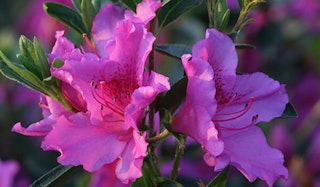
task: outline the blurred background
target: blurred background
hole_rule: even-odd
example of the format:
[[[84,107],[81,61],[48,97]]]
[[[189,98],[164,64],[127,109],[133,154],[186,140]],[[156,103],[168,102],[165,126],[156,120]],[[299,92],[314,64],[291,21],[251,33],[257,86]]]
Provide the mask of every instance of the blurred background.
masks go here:
[[[274,185],[281,187],[307,187],[320,186],[320,123],[320,5],[320,0],[269,0],[265,3],[259,5],[248,15],[256,21],[250,24],[242,30],[239,36],[238,43],[254,45],[255,49],[238,49],[239,58],[238,73],[263,72],[286,85],[289,97],[298,114],[298,118],[286,119],[278,119],[266,124],[259,124],[264,131],[271,146],[281,150],[285,157],[285,165],[289,170],[290,176],[287,181],[280,180]],[[5,78],[0,74],[0,187],[5,177],[13,179],[11,186],[26,186],[58,164],[55,158],[60,154],[52,152],[45,152],[40,149],[41,138],[33,138],[10,132],[14,123],[21,122],[25,126],[42,119],[40,110],[38,106],[39,94]],[[31,39],[36,36],[46,51],[50,53],[55,40],[55,30],[66,30],[70,39],[77,42],[80,37],[44,13],[42,6],[43,0],[18,1],[0,0],[0,50],[13,60],[19,51],[18,41],[21,33]],[[204,37],[208,22],[205,5],[201,4],[187,13],[171,24],[160,34],[158,42],[162,44],[167,43],[179,43],[191,46],[196,42]],[[206,166],[202,159],[202,152],[199,146],[190,141],[181,168],[179,181],[186,186],[196,186],[200,179],[206,183],[215,175],[212,168]],[[180,62],[164,56],[160,54],[157,58],[157,70],[169,76],[172,84],[184,75]],[[257,181],[250,184],[236,169],[231,169],[227,186],[233,187],[254,186],[266,186],[265,182]],[[173,151],[169,148],[175,144],[169,139],[164,141],[158,152],[163,156],[163,162],[172,159]],[[239,14],[239,7],[236,0],[229,0],[228,4],[232,12],[229,25],[225,32],[230,32]],[[88,177],[85,173],[75,179],[69,186],[86,186]],[[72,7],[71,0],[52,0],[66,5]],[[168,171],[167,166],[171,164],[166,162],[162,168],[164,173]]]

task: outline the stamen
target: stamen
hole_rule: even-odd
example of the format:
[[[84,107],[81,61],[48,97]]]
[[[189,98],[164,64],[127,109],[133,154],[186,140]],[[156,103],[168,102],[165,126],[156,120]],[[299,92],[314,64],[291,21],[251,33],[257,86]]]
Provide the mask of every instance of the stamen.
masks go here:
[[[101,58],[101,57],[94,46],[92,44],[87,35],[88,34],[83,34],[83,37],[85,41],[91,50],[100,58]]]
[[[92,95],[97,102],[101,105],[100,108],[101,111],[106,107],[113,111],[114,112],[120,115],[124,115],[124,113],[122,109],[114,102],[116,101],[110,102],[110,98],[109,100],[107,96],[106,98],[105,88],[106,90],[106,85],[105,81],[101,81],[99,82],[100,94],[98,94],[96,89],[98,88],[97,83],[96,85],[94,81],[91,81],[90,86],[91,84],[91,91]]]
[[[223,130],[236,131],[243,130],[248,128],[254,125],[256,122],[258,118],[258,115],[256,115],[252,117],[251,123],[243,127],[237,127],[239,128],[233,127],[223,127],[218,124],[216,124],[216,126],[219,130]]]
[[[237,114],[239,115],[230,118],[224,119],[217,119],[212,121],[215,122],[224,122],[234,120],[239,118],[245,115],[249,110],[251,108],[254,101],[254,97],[250,97],[249,103],[247,104],[246,105],[244,110],[239,111],[227,114],[219,114],[219,116],[228,115],[230,115]],[[238,114],[238,113],[239,113],[241,114]]]

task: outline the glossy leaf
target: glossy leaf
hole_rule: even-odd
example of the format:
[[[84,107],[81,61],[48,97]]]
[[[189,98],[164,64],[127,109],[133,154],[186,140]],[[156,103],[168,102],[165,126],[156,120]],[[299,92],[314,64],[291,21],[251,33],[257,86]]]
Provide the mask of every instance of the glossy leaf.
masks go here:
[[[0,70],[3,75],[10,79],[18,82],[34,90],[42,93],[46,93],[47,88],[43,85],[42,81],[34,74],[29,71],[21,64],[10,62],[10,61],[0,50]]]
[[[208,187],[225,187],[227,181],[229,170],[229,166],[228,166],[218,174],[207,186]]]
[[[82,0],[81,7],[81,13],[82,19],[86,27],[86,30],[89,31],[91,30],[92,24],[94,18],[97,13],[95,8],[91,2],[90,0]]]
[[[22,63],[25,68],[34,74],[41,80],[42,80],[50,76],[50,69],[48,60],[46,55],[44,51],[35,37],[33,41],[34,42],[32,42],[24,36],[21,36],[19,42],[19,46],[21,54],[20,53],[17,57],[21,63]]]
[[[81,6],[82,0],[72,0],[72,2],[74,6],[77,10],[80,14],[81,12]]]
[[[85,31],[87,31],[85,26],[82,20],[82,18],[80,14],[74,10],[70,8],[63,5],[57,3],[47,2],[45,3],[44,4],[44,8],[48,15],[49,15],[62,22],[63,23],[67,26],[73,29],[82,35],[84,33],[88,33]]]
[[[155,49],[160,52],[167,55],[180,59],[183,54],[190,54],[192,52],[191,47],[185,45],[173,44],[166,44],[162,45],[156,45]]]
[[[42,176],[31,184],[29,187],[38,187],[61,186],[67,181],[71,179],[83,169],[79,166],[77,167],[69,166],[65,166],[59,165],[54,168],[47,173]]]
[[[160,30],[167,25],[192,8],[201,4],[202,1],[200,0],[171,0],[163,6],[157,13],[159,29]]]
[[[35,62],[39,68],[41,72],[43,78],[46,78],[50,76],[51,75],[50,70],[50,68],[47,56],[45,52],[36,38],[34,38],[33,43],[33,45],[36,56]]]
[[[282,115],[281,118],[285,118],[283,119],[290,118],[294,118],[298,117],[298,115],[294,107],[291,103],[287,103],[285,110]]]
[[[34,59],[36,59],[36,56],[32,42],[24,36],[21,36],[19,40],[19,46],[21,54],[17,55],[17,57],[26,69],[32,72],[40,78],[44,78],[40,75],[42,74],[40,68],[39,70],[37,66],[34,62]]]

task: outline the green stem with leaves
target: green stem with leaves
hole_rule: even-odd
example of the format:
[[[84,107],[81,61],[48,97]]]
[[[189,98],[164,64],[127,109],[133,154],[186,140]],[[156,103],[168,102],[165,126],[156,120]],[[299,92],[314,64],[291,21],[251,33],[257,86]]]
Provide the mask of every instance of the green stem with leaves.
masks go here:
[[[174,160],[174,162],[172,170],[170,177],[171,180],[176,180],[177,177],[180,169],[179,165],[180,166],[181,159],[184,153],[184,150],[186,137],[185,135],[183,138],[183,141],[178,144],[175,155]]]

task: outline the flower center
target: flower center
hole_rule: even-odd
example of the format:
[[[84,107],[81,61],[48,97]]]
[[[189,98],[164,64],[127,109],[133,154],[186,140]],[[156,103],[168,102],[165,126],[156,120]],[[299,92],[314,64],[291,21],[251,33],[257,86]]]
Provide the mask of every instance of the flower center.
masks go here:
[[[103,80],[96,81],[92,80],[91,83],[91,92],[94,98],[100,105],[100,109],[103,110],[105,107],[117,114],[124,116],[124,112],[125,108],[131,101],[131,96],[134,90],[138,87],[137,83],[131,85],[131,81],[124,79],[126,78],[122,78],[116,79],[115,78],[110,81],[107,82]]]

